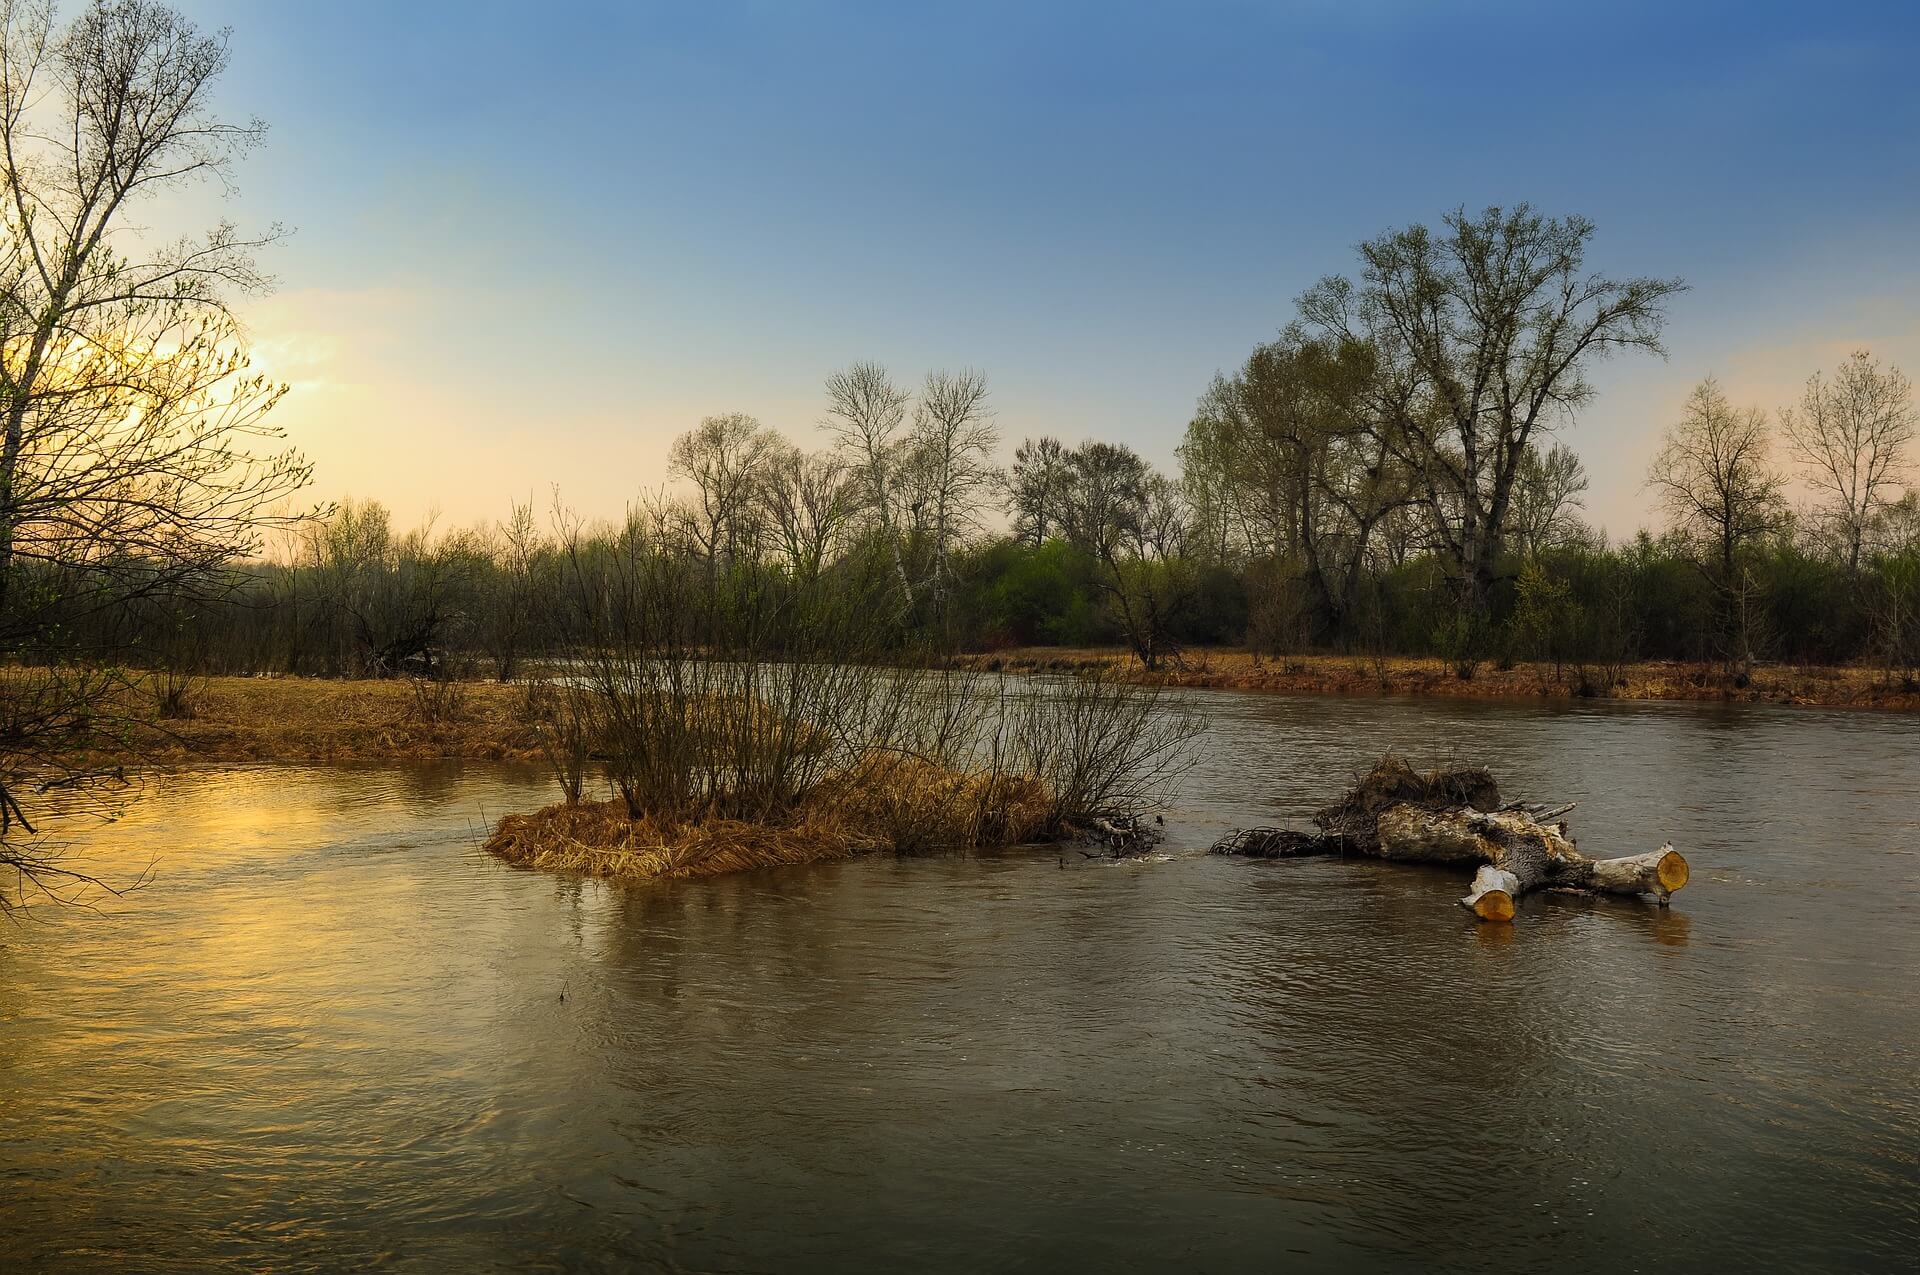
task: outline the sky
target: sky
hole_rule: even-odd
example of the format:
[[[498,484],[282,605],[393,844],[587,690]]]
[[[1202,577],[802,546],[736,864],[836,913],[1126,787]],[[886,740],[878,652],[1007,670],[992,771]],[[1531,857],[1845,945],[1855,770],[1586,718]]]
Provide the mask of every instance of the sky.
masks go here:
[[[263,257],[276,290],[238,302],[260,368],[292,385],[278,422],[316,465],[315,496],[379,499],[405,524],[436,512],[445,526],[490,521],[526,498],[608,515],[666,480],[667,443],[707,414],[741,411],[812,445],[827,373],[857,359],[878,360],[908,382],[937,367],[985,370],[1006,450],[1032,434],[1124,441],[1168,468],[1199,393],[1291,318],[1294,298],[1323,274],[1352,272],[1360,240],[1452,210],[1522,202],[1597,222],[1589,265],[1613,275],[1682,276],[1691,287],[1671,305],[1667,359],[1631,356],[1597,366],[1598,398],[1563,435],[1589,466],[1588,516],[1618,537],[1653,521],[1644,470],[1691,385],[1712,373],[1738,402],[1779,408],[1809,375],[1862,346],[1920,376],[1920,4],[1401,2],[1106,4],[550,3],[180,0],[198,23],[231,29],[232,65],[217,91],[222,111],[268,122],[267,142],[239,166],[224,210],[247,228],[282,222],[290,232]],[[212,213],[211,188],[155,215],[157,222]]]

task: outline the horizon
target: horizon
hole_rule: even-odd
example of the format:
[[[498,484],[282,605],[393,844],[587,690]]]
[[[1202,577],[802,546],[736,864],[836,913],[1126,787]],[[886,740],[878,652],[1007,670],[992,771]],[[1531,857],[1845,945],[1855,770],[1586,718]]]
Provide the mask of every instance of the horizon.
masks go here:
[[[1200,19],[1072,6],[1037,16],[1006,6],[978,19],[837,6],[825,17],[732,6],[652,6],[530,28],[507,5],[261,10],[229,0],[196,0],[189,16],[233,33],[221,109],[266,120],[267,142],[237,168],[241,225],[285,221],[295,233],[263,255],[279,289],[235,307],[255,338],[255,367],[294,387],[273,418],[316,465],[314,499],[377,499],[407,526],[437,509],[445,526],[490,522],[550,489],[596,517],[666,483],[667,444],[707,415],[741,411],[812,447],[826,374],[857,359],[876,359],[909,383],[937,367],[986,371],[1005,457],[1026,436],[1123,441],[1166,469],[1207,382],[1287,323],[1296,295],[1325,274],[1351,272],[1358,241],[1453,209],[1520,203],[1597,222],[1590,269],[1687,281],[1669,311],[1668,358],[1620,357],[1596,368],[1597,399],[1562,437],[1588,465],[1585,519],[1619,539],[1656,524],[1645,468],[1692,385],[1713,374],[1736,402],[1775,411],[1854,348],[1920,372],[1919,258],[1905,243],[1920,211],[1920,173],[1898,157],[1920,123],[1920,96],[1901,89],[1920,41],[1920,14],[1872,3],[1825,15],[1815,38],[1789,6],[1626,7],[1571,19],[1502,3],[1465,5],[1468,21],[1406,5],[1209,6]],[[1566,75],[1570,55],[1529,66],[1520,55],[1579,41],[1581,76]],[[1502,66],[1498,84],[1456,73],[1476,57]]]

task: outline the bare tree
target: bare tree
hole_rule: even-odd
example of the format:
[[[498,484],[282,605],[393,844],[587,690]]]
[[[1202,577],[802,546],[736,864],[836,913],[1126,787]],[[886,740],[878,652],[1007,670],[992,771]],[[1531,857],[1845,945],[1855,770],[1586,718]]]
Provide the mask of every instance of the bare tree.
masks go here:
[[[829,409],[827,422],[855,476],[862,503],[873,526],[886,543],[901,596],[901,615],[910,616],[926,602],[932,615],[944,618],[952,586],[951,551],[977,526],[980,496],[996,475],[990,461],[997,442],[984,374],[971,370],[929,373],[917,403],[876,364],[858,363],[827,378]]]
[[[165,245],[146,244],[124,216],[143,196],[211,175],[223,178],[232,159],[260,141],[263,125],[223,123],[209,110],[210,85],[228,64],[224,38],[203,36],[178,12],[143,0],[90,5],[66,30],[55,32],[48,3],[6,3],[0,14],[0,146],[4,146],[4,264],[0,264],[0,327],[6,353],[0,365],[0,589],[17,557],[71,557],[74,543],[89,539],[200,566],[252,545],[262,505],[305,480],[306,470],[291,453],[256,460],[244,450],[249,439],[273,435],[260,420],[284,391],[245,373],[246,360],[221,294],[264,286],[251,254],[271,237],[248,239],[224,222],[201,237]]]
[[[1006,476],[1007,508],[1013,519],[1015,538],[1036,548],[1060,530],[1060,507],[1069,477],[1066,447],[1057,439],[1050,437],[1024,440],[1015,451],[1014,462]]]
[[[1706,379],[1690,394],[1681,421],[1667,431],[1664,442],[1651,468],[1648,480],[1674,526],[1694,538],[1720,569],[1722,579],[1731,579],[1738,551],[1753,540],[1781,528],[1785,517],[1781,478],[1771,465],[1767,418],[1760,408],[1735,408],[1713,378]]]
[[[906,530],[899,472],[907,445],[903,430],[911,395],[894,383],[882,365],[860,361],[827,377],[828,412],[826,428],[835,435],[852,471],[865,510],[886,545],[901,596],[901,613],[911,612],[917,594],[905,563]]]
[[[967,534],[978,529],[979,497],[995,477],[991,459],[999,441],[987,400],[989,392],[984,374],[970,368],[957,372],[936,371],[927,375],[914,415],[911,439],[911,464],[919,484],[921,517],[928,537],[931,558],[928,585],[935,607],[944,619],[952,586],[950,552]]]
[[[478,619],[482,641],[493,662],[497,681],[511,681],[528,646],[535,640],[538,621],[541,566],[549,552],[530,501],[513,503],[509,517],[491,529],[483,546],[487,569],[481,573],[486,584]]]
[[[790,571],[803,582],[817,579],[841,540],[858,507],[854,478],[846,460],[831,453],[805,453],[783,441],[766,474],[763,500],[770,514],[777,543]]]
[[[1586,374],[1593,361],[1621,349],[1660,353],[1665,303],[1685,286],[1677,279],[1612,279],[1587,271],[1586,254],[1595,226],[1582,217],[1546,218],[1524,204],[1470,216],[1462,208],[1445,217],[1443,234],[1418,225],[1379,236],[1359,246],[1364,265],[1359,283],[1336,276],[1323,281],[1301,299],[1302,316],[1313,327],[1371,343],[1381,357],[1380,399],[1393,418],[1391,437],[1415,476],[1441,548],[1460,580],[1466,617],[1480,629],[1509,527],[1509,508],[1527,448],[1537,436],[1568,422],[1595,394]]]
[[[1681,421],[1669,429],[1647,479],[1676,529],[1697,543],[1722,602],[1727,659],[1743,666],[1755,657],[1761,618],[1756,580],[1738,560],[1742,547],[1786,525],[1782,478],[1771,465],[1767,415],[1759,408],[1735,408],[1711,377],[1691,392]]]
[[[1529,559],[1577,534],[1580,524],[1573,511],[1583,505],[1581,495],[1588,487],[1587,475],[1577,454],[1557,441],[1543,455],[1535,445],[1527,447],[1517,474],[1510,510],[1513,538],[1520,553]]]
[[[158,593],[219,585],[224,564],[257,548],[265,513],[308,480],[309,468],[263,420],[284,389],[248,372],[246,353],[224,297],[265,286],[252,254],[273,235],[249,238],[224,221],[198,237],[155,244],[128,217],[144,197],[208,178],[226,180],[231,162],[261,140],[262,124],[225,122],[211,109],[211,88],[229,61],[224,37],[204,35],[176,11],[148,0],[109,0],[89,5],[65,28],[56,30],[48,3],[0,0],[0,441],[0,639],[12,659],[49,671],[93,653],[72,650],[64,638],[76,614],[113,612]],[[84,722],[112,693],[100,677],[48,674],[11,679],[6,695],[27,702],[53,686],[60,713],[19,716],[0,759],[1,808],[26,769],[68,765],[85,732],[54,730],[48,721]]]
[[[696,428],[674,439],[669,455],[669,473],[690,480],[694,489],[693,505],[687,512],[687,529],[711,568],[724,567],[756,553],[764,530],[765,510],[761,502],[768,489],[772,466],[784,453],[785,441],[743,412],[705,417]]]
[[[1915,435],[1917,420],[1911,382],[1894,366],[1881,367],[1865,350],[1855,352],[1828,381],[1819,371],[1808,379],[1799,406],[1780,409],[1780,427],[1810,486],[1825,498],[1824,514],[1850,571],[1858,569],[1874,514],[1895,490],[1906,466],[1906,452]]]

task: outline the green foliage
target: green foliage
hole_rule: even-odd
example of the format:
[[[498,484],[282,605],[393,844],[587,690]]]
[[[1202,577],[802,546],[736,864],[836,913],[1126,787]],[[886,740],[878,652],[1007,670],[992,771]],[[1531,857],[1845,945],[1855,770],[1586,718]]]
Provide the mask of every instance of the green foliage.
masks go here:
[[[969,581],[964,612],[968,619],[970,644],[985,647],[1003,645],[1093,645],[1118,641],[1118,632],[1099,607],[1092,582],[1094,564],[1089,556],[1061,540],[1049,540],[1037,547],[1021,540],[1001,539],[982,547],[962,568]]]
[[[1523,566],[1517,581],[1517,602],[1508,627],[1518,650],[1530,659],[1552,661],[1558,670],[1569,652],[1570,639],[1581,625],[1583,608],[1573,599],[1568,581],[1549,576],[1540,563],[1531,561]]]

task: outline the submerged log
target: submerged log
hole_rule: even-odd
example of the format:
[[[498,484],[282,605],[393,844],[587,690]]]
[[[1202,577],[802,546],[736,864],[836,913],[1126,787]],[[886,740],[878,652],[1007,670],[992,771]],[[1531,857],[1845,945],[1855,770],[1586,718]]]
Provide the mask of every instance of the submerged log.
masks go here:
[[[1519,896],[1536,888],[1654,895],[1663,904],[1690,879],[1687,862],[1669,843],[1648,854],[1595,860],[1579,853],[1562,817],[1572,804],[1553,807],[1516,802],[1501,806],[1492,776],[1480,768],[1464,768],[1421,775],[1399,759],[1387,758],[1340,800],[1314,816],[1319,832],[1269,828],[1243,829],[1214,844],[1213,852],[1267,858],[1353,853],[1400,862],[1477,865],[1472,887],[1460,903],[1483,920],[1511,921]]]
[[[1144,853],[1163,840],[1165,835],[1159,818],[1150,826],[1140,815],[1115,815],[1108,817],[1094,817],[1086,830],[1092,840],[1105,847],[1112,857],[1118,858]]]

